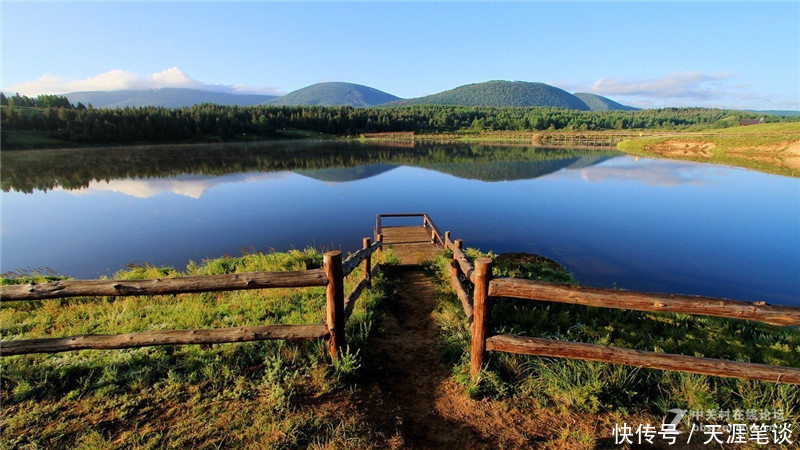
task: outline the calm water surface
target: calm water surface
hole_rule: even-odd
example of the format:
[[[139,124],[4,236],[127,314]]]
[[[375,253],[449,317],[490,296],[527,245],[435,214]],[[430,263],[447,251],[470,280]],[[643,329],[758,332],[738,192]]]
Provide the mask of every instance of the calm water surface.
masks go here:
[[[531,148],[449,145],[400,148],[328,143],[280,143],[274,144],[16,152],[2,152],[2,231],[0,245],[1,271],[45,267],[83,279],[112,274],[129,263],[149,263],[183,268],[188,261],[242,253],[240,249],[281,250],[311,246],[355,251],[364,236],[371,236],[377,212],[428,212],[442,230],[449,230],[469,246],[497,252],[519,251],[543,254],[562,263],[585,285],[693,294],[800,305],[800,180],[715,165],[628,157],[612,151],[548,150]]]

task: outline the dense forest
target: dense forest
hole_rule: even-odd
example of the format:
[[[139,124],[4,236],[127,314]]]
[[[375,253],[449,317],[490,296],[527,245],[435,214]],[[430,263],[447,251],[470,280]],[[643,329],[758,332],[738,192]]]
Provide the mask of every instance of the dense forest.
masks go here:
[[[464,131],[607,130],[658,128],[674,129],[698,125],[723,127],[738,124],[739,119],[760,117],[759,113],[700,108],[668,108],[631,111],[581,111],[544,107],[513,107],[503,108],[424,105],[368,108],[305,106],[223,106],[208,104],[182,108],[143,107],[109,109],[70,104],[66,98],[52,95],[30,98],[18,95],[10,97],[2,96],[2,130],[34,131],[55,139],[80,144],[114,144],[225,141],[274,137],[286,128],[341,135],[355,135],[367,132],[411,131],[426,133]],[[778,116],[767,116],[766,121],[782,121],[791,119]]]

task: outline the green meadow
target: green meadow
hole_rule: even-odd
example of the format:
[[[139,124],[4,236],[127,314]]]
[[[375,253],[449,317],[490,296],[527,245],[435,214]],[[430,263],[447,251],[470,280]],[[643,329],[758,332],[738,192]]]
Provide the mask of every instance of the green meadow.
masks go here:
[[[163,346],[121,350],[91,350],[4,357],[0,395],[1,405],[2,448],[112,448],[120,446],[138,448],[187,447],[278,447],[337,446],[371,442],[377,439],[358,416],[335,406],[342,401],[346,404],[347,390],[360,366],[361,350],[380,322],[379,306],[385,299],[387,280],[379,274],[371,287],[361,295],[345,330],[349,346],[342,357],[331,364],[324,339],[307,342],[267,341],[213,345]],[[4,339],[12,339],[129,332],[165,329],[211,328],[266,324],[308,324],[325,322],[325,288],[302,288],[136,297],[90,298],[4,303],[1,312]],[[249,254],[188,264],[183,272],[171,267],[138,266],[114,274],[117,279],[141,279],[261,271],[301,270],[321,267],[323,254],[311,249],[285,253]],[[360,270],[346,278],[346,293],[356,285]],[[30,277],[2,280],[6,283],[31,281]],[[391,254],[386,252],[380,262],[391,263]]]

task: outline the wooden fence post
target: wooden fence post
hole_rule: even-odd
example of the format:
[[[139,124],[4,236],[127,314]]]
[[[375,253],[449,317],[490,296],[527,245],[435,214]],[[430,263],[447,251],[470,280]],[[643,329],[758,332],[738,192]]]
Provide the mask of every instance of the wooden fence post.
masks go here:
[[[433,244],[437,243],[436,242],[436,231],[431,226],[431,239],[430,243]]]
[[[460,269],[456,260],[451,260],[450,263],[450,267],[451,273],[454,277],[458,278]]]
[[[473,318],[472,331],[471,354],[470,373],[472,381],[476,382],[479,377],[486,349],[486,341],[489,315],[488,290],[491,277],[492,259],[488,258],[477,258],[475,261],[475,287],[473,301]]]
[[[364,262],[363,270],[364,278],[371,283],[371,255],[368,255]],[[369,249],[371,245],[371,239],[366,236],[363,240],[363,249]]]
[[[448,243],[451,243],[451,232],[449,231],[445,231],[445,241],[443,244],[444,249],[447,250],[448,248]]]
[[[383,250],[383,234],[378,234],[376,238],[378,242],[381,242],[381,244],[378,249],[378,252],[382,252]]]
[[[462,249],[463,244],[463,240],[461,239],[456,239],[453,243],[454,250],[455,249]],[[453,258],[455,261],[456,259],[456,255],[454,251]]]
[[[324,269],[329,281],[326,291],[327,315],[327,325],[330,333],[329,344],[329,349],[332,359],[338,359],[339,350],[345,345],[344,332],[344,286],[342,262],[342,256],[341,251],[332,251],[324,254]]]

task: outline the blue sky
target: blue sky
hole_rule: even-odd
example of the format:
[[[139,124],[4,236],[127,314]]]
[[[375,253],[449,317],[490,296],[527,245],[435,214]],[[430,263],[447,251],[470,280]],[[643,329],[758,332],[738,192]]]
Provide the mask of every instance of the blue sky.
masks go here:
[[[571,92],[593,92],[627,104],[646,107],[695,106],[764,109],[800,109],[800,2],[765,3],[672,2],[540,2],[484,3],[303,2],[287,3],[265,2],[136,2],[34,3],[2,1],[2,89],[31,95],[82,90],[182,86],[233,92],[285,93],[320,81],[345,81],[363,84],[406,98],[427,95],[464,84],[497,79],[547,82]]]

